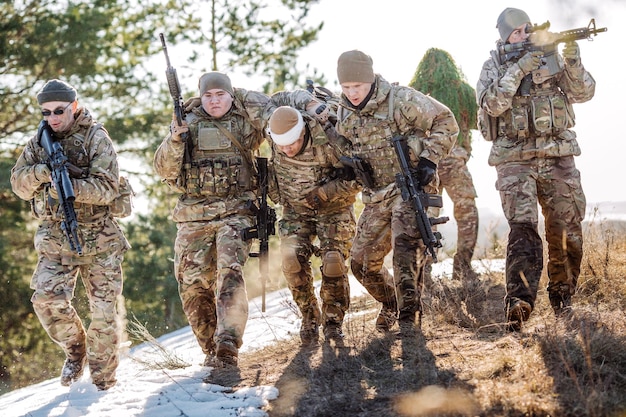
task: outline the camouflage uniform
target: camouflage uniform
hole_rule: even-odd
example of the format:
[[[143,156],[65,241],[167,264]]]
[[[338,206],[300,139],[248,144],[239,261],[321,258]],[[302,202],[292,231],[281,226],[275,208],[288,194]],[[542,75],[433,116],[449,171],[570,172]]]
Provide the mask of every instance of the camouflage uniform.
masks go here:
[[[365,207],[358,221],[356,234],[351,252],[351,268],[355,276],[375,299],[383,304],[383,309],[398,311],[400,322],[415,322],[417,313],[421,313],[421,299],[425,261],[424,247],[419,235],[414,210],[410,202],[404,202],[395,181],[395,174],[401,171],[390,139],[397,134],[408,137],[408,143],[414,153],[436,164],[450,152],[458,133],[458,126],[451,111],[438,101],[411,88],[393,85],[376,74],[371,97],[356,110],[343,93],[338,114],[337,131],[352,143],[352,156],[358,156],[368,161],[373,170],[374,188],[364,188],[362,196]],[[384,258],[393,248],[393,278],[383,264]],[[437,193],[436,180],[424,187],[427,193]]]
[[[237,349],[241,346],[248,315],[248,301],[242,269],[249,255],[251,241],[242,240],[241,231],[255,223],[255,217],[249,208],[249,203],[256,200],[256,184],[252,158],[264,139],[265,121],[275,106],[265,94],[235,88],[232,108],[222,118],[216,119],[207,114],[201,106],[193,108],[186,116],[192,142],[189,166],[184,165],[185,143],[173,141],[171,133],[164,139],[154,155],[154,169],[170,187],[181,194],[172,215],[178,229],[175,245],[174,267],[183,309],[199,344],[208,359],[216,353],[216,347],[225,342],[234,344]],[[302,108],[313,99],[311,94],[303,90],[285,95],[279,97],[295,107]],[[245,156],[219,128],[218,124],[230,132],[247,152]]]
[[[471,262],[477,241],[479,218],[475,200],[477,196],[471,174],[466,165],[471,153],[471,145],[467,139],[465,144],[455,145],[449,156],[441,160],[437,167],[437,173],[439,177],[441,190],[445,189],[454,205],[454,214],[457,224],[457,248],[453,262],[453,279],[474,278],[475,274],[471,266]]]
[[[30,284],[34,292],[31,299],[35,312],[51,339],[63,349],[68,359],[82,363],[86,355],[93,381],[99,388],[105,389],[115,384],[119,355],[118,350],[123,325],[115,305],[122,292],[122,268],[123,254],[130,247],[118,224],[111,214],[109,205],[118,195],[119,180],[117,154],[106,130],[98,129],[93,136],[88,134],[95,122],[85,107],[76,111],[74,124],[68,134],[53,138],[60,141],[68,162],[81,169],[81,175],[69,171],[76,198],[74,205],[77,216],[79,240],[83,249],[82,257],[72,251],[61,227],[63,215],[49,182],[42,183],[35,168],[49,159],[39,143],[37,135],[28,142],[12,171],[11,182],[14,192],[22,199],[31,201],[34,214],[41,222],[33,240],[39,256],[38,263]],[[86,331],[72,303],[77,276],[79,272],[87,293],[92,321]]]
[[[349,284],[345,262],[348,257],[355,231],[354,201],[359,189],[355,182],[333,179],[335,166],[339,165],[338,156],[319,123],[303,113],[306,131],[303,149],[293,158],[288,157],[272,143],[272,157],[270,185],[270,198],[283,206],[282,216],[279,222],[279,233],[281,241],[282,269],[294,299],[303,316],[302,337],[306,344],[304,332],[315,331],[320,324],[327,329],[335,328],[340,329],[350,301]],[[309,260],[314,253],[322,259],[321,273],[322,279],[320,294],[322,305],[321,314],[313,287],[313,276]],[[310,206],[304,196],[320,186],[328,200],[316,208]],[[319,238],[319,248],[314,246],[313,239]]]
[[[504,308],[510,309],[521,301],[528,303],[530,311],[534,306],[543,266],[542,240],[538,232],[538,202],[545,218],[545,230],[548,247],[548,289],[551,305],[557,313],[569,304],[571,296],[575,292],[583,250],[583,238],[581,224],[584,217],[586,203],[574,157],[580,154],[575,132],[571,128],[575,125],[572,104],[591,100],[595,91],[595,81],[582,65],[580,59],[566,60],[556,53],[559,72],[538,84],[531,82],[529,95],[521,94],[520,86],[525,76],[516,58],[500,64],[497,52],[493,50],[492,57],[484,63],[476,90],[479,107],[479,125],[484,137],[493,141],[488,163],[496,168],[498,176],[496,187],[500,194],[503,210],[510,227],[507,249],[506,268],[507,291]]]

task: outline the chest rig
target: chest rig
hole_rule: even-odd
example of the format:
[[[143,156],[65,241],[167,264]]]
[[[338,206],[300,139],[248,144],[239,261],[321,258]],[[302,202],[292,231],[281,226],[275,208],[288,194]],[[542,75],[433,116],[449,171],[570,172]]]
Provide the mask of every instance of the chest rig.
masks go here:
[[[273,158],[276,176],[281,179],[279,190],[280,198],[283,204],[291,204],[300,200],[310,191],[319,185],[329,181],[333,170],[332,165],[324,150],[325,145],[317,146],[309,144],[305,149],[294,158],[289,157],[283,153],[273,150],[274,153]]]
[[[221,122],[198,118],[190,122],[190,126],[193,148],[189,169],[183,170],[185,189],[188,195],[196,196],[200,195],[222,197],[232,197],[254,188],[254,177],[248,155],[243,155],[241,150],[234,144],[231,138],[243,137],[243,129],[237,124],[236,119],[230,118]]]
[[[91,142],[96,133],[103,126],[98,123],[94,123],[87,129],[76,132],[67,137],[58,140],[67,159],[66,164],[70,178],[85,178],[89,175],[90,159],[88,148],[91,148]],[[31,212],[36,219],[47,217],[56,220],[60,220],[64,217],[57,200],[51,196],[50,191],[51,184],[46,184],[40,196],[37,196],[31,200]],[[74,207],[77,217],[81,221],[87,221],[93,216],[107,210],[109,206],[97,206],[90,204],[74,202]],[[49,158],[42,147],[38,152],[41,161],[45,161]]]
[[[352,156],[358,156],[368,161],[372,168],[372,176],[374,183],[374,189],[380,189],[395,181],[395,174],[401,171],[391,140],[394,130],[397,130],[393,115],[394,90],[392,86],[387,100],[377,108],[375,114],[364,117],[357,113],[343,115],[344,108],[340,107],[338,116],[344,127],[346,135],[352,143]]]
[[[574,125],[572,119],[568,113],[569,103],[566,96],[557,85],[560,73],[539,84],[525,79],[513,98],[511,107],[499,117],[498,124],[499,133],[503,134],[512,139],[524,139],[529,137],[552,136],[557,136]],[[528,91],[524,93],[525,88],[523,83],[531,83]]]

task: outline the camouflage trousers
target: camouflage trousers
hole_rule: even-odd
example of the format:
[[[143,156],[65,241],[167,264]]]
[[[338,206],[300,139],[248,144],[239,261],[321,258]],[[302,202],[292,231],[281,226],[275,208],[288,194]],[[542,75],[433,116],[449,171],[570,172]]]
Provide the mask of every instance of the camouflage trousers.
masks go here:
[[[294,300],[303,316],[303,321],[320,325],[332,324],[342,324],[346,312],[349,307],[350,294],[346,262],[354,238],[356,220],[351,206],[337,211],[326,213],[320,211],[314,214],[299,214],[289,207],[285,207],[279,225],[279,233],[281,241],[282,270]],[[310,259],[315,254],[321,258],[322,264],[320,269],[322,280],[320,294],[322,304],[321,313],[313,286],[313,277]],[[319,248],[313,246],[313,242],[316,236],[319,240]]]
[[[116,383],[115,373],[119,363],[119,344],[123,328],[122,319],[117,310],[117,302],[122,293],[123,281],[122,268],[123,252],[116,251],[112,253],[97,254],[83,258],[79,257],[45,256],[40,253],[39,260],[31,281],[31,288],[35,290],[31,299],[34,310],[50,338],[62,348],[67,358],[77,360],[86,356],[94,383]],[[72,304],[77,279],[79,272],[89,301],[91,321],[86,331],[81,320]]]
[[[409,317],[417,312],[421,312],[421,298],[424,282],[424,269],[426,258],[423,245],[417,227],[414,210],[410,204],[402,200],[398,191],[390,196],[386,196],[371,202],[367,202],[359,219],[351,253],[351,266],[353,274],[375,299],[387,306],[398,308],[401,320],[404,316]],[[393,248],[393,278],[384,264],[384,258]]]
[[[542,240],[538,233],[538,203],[541,207],[545,222],[545,235],[548,247],[548,291],[550,295],[571,296],[575,291],[579,274],[583,251],[582,221],[585,213],[586,202],[581,184],[579,171],[575,167],[574,156],[556,158],[536,159],[525,161],[505,163],[497,166],[498,177],[496,186],[500,193],[504,213],[510,226],[506,260],[507,304],[516,297],[528,302],[534,307],[539,282],[543,266],[543,255]]]
[[[463,278],[471,268],[471,262],[477,242],[479,219],[475,198],[477,197],[472,177],[465,163],[469,155],[464,148],[457,147],[451,156],[445,158],[439,163],[437,170],[440,181],[440,189],[445,189],[453,204],[454,217],[457,223],[457,248],[454,258],[453,278]]]
[[[199,344],[205,354],[215,354],[216,344],[223,341],[232,341],[240,348],[248,316],[248,299],[243,274],[243,266],[248,258],[251,242],[242,240],[239,232],[253,224],[252,216],[234,215],[219,220],[186,222],[177,223],[178,230],[175,245],[175,275],[179,285],[179,292],[184,312]]]

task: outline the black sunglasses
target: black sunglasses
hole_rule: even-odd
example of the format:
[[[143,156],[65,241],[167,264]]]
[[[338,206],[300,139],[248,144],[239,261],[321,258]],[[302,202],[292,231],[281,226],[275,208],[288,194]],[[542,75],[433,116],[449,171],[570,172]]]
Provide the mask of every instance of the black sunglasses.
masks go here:
[[[48,110],[42,110],[41,112],[43,116],[50,116],[51,114],[58,115],[56,116],[61,115],[65,113],[65,110],[72,104],[71,102],[64,108],[58,108],[52,111]]]

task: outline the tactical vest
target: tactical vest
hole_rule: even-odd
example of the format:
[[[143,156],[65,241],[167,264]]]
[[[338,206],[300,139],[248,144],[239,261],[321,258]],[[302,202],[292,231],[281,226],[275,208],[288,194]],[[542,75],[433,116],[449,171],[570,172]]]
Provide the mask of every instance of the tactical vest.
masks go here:
[[[220,123],[222,127],[236,138],[240,138],[244,136],[243,128],[236,123],[236,119],[232,117],[216,122],[191,115],[189,123],[193,147],[190,163],[187,168],[183,169],[185,192],[191,196],[235,197],[243,192],[253,190],[255,176],[247,155],[243,156],[240,151],[215,123]]]
[[[273,163],[276,177],[281,179],[279,191],[280,199],[283,204],[290,205],[297,205],[299,200],[303,200],[305,195],[319,185],[328,181],[333,170],[332,162],[326,153],[324,145],[318,146],[312,144],[308,144],[305,149],[294,158],[289,157],[283,153],[274,150]]]
[[[79,131],[65,138],[59,140],[64,153],[68,159],[68,164],[73,165],[69,170],[69,174],[71,178],[85,178],[89,175],[90,160],[87,149],[91,148],[91,141],[100,127],[102,126],[93,122],[89,129]],[[47,217],[56,220],[63,220],[63,215],[57,200],[53,199],[50,194],[50,185],[46,185],[41,196],[35,197],[31,202],[31,211],[35,218],[41,219]],[[79,221],[88,221],[101,217],[109,210],[109,206],[105,206],[74,202],[74,208]],[[44,161],[49,158],[42,147],[39,156],[40,160]]]
[[[566,96],[557,86],[558,76],[553,76],[538,84],[531,82],[529,95],[520,95],[521,85],[513,98],[511,108],[498,117],[497,125],[497,134],[506,136],[511,139],[524,139],[530,137],[557,136],[574,125],[574,115],[573,110]],[[507,65],[499,65],[500,76],[508,69]]]
[[[358,156],[368,161],[372,168],[375,191],[395,182],[395,174],[401,171],[394,148],[391,144],[393,133],[397,128],[393,116],[394,87],[392,86],[387,100],[378,107],[374,115],[369,115],[364,118],[353,112],[347,113],[343,111],[350,111],[342,107],[338,111],[338,117],[345,132],[350,132],[349,140],[353,143],[352,156]]]

